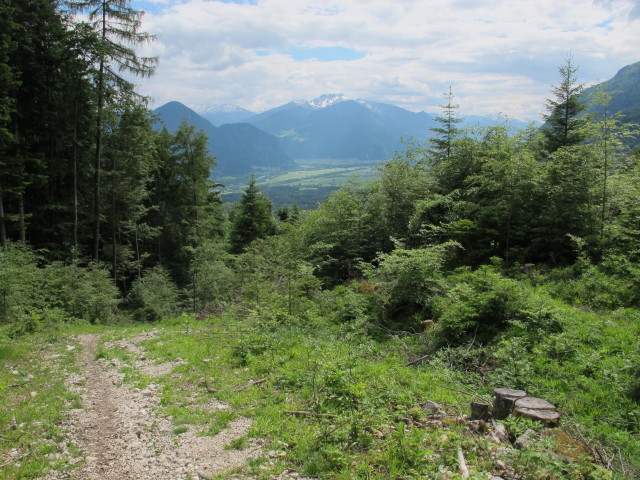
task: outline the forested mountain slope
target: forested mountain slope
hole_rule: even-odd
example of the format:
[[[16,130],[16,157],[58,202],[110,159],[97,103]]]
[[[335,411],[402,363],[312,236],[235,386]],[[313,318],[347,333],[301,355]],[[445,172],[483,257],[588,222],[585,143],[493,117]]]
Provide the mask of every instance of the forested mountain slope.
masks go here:
[[[359,159],[373,162],[387,160],[396,151],[402,148],[401,138],[408,139],[414,137],[423,141],[429,134],[429,128],[434,125],[432,118],[424,112],[414,113],[392,105],[362,100],[352,100],[340,95],[325,95],[312,101],[293,102],[262,113],[246,120],[256,126],[280,138],[283,147],[291,157],[298,159],[328,158],[337,159]]]
[[[588,88],[584,91],[583,95],[585,99],[594,99],[598,92],[601,91],[611,96],[606,106],[607,115],[620,114],[624,123],[640,124],[640,62],[625,66],[619,70],[614,77],[606,81]],[[596,104],[588,111],[601,115],[605,115],[605,106]],[[637,138],[631,141],[633,145],[637,146],[640,144]]]
[[[265,168],[274,170],[292,168],[294,164],[290,157],[283,151],[277,138],[270,135],[247,123],[237,124],[225,124],[220,127],[216,127],[194,111],[179,102],[170,102],[154,110],[154,114],[160,118],[162,124],[171,132],[175,132],[184,119],[199,130],[203,130],[207,136],[210,154],[216,157],[217,166],[211,171],[214,177],[247,175],[256,169]],[[155,127],[160,129],[160,124]]]

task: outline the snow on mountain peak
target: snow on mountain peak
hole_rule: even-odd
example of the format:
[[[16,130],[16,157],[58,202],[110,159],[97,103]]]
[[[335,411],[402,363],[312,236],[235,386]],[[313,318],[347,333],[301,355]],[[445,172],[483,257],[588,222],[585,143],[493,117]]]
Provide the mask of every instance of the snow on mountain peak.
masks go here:
[[[349,98],[342,94],[325,94],[309,102],[309,105],[317,109],[323,108],[342,102],[350,100]]]
[[[227,104],[201,104],[193,107],[193,110],[200,114],[213,113],[230,113],[246,111],[244,109],[235,105]]]

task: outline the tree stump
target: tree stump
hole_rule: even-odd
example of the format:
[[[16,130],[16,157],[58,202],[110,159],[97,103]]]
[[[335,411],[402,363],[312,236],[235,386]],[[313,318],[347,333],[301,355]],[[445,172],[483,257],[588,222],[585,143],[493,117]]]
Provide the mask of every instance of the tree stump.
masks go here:
[[[526,397],[516,400],[513,412],[514,416],[527,418],[539,421],[547,427],[553,427],[558,426],[560,415],[556,410],[556,406],[545,400],[534,397]]]
[[[496,388],[494,391],[495,397],[493,403],[493,416],[497,419],[503,419],[509,416],[509,414],[513,411],[516,401],[524,397],[527,395],[526,391],[506,388]]]
[[[471,412],[471,420],[488,420],[490,417],[490,406],[488,403],[480,402],[473,402],[470,404]]]
[[[429,415],[437,415],[442,414],[442,410],[440,406],[440,405],[435,402],[428,400],[422,404],[422,408],[425,413]]]
[[[524,397],[517,400],[515,404],[515,407],[531,409],[536,410],[556,410],[556,406],[552,404],[546,400],[540,398],[532,397]]]

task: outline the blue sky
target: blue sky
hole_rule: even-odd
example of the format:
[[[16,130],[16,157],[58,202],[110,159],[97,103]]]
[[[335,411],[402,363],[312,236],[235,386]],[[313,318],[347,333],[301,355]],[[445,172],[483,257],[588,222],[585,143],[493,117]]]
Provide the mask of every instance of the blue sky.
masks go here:
[[[437,111],[450,85],[464,115],[494,115],[501,114],[524,120],[538,120],[551,85],[558,81],[557,67],[570,55],[580,68],[579,77],[588,84],[608,79],[622,67],[640,60],[640,0],[390,0],[148,0],[132,2],[134,7],[146,11],[142,28],[159,38],[140,53],[159,57],[160,65],[155,76],[140,82],[140,92],[153,98],[153,107],[175,99],[197,109],[210,104],[234,104],[257,112],[297,99],[311,99],[326,93],[342,93],[348,96],[391,103],[415,111]]]

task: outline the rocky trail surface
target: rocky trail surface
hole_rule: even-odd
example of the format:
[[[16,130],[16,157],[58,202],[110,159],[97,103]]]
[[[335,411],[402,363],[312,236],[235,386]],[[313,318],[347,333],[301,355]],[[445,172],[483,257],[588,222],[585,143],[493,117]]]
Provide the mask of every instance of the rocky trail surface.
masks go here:
[[[260,445],[252,444],[242,450],[223,448],[233,440],[245,434],[250,426],[250,419],[241,418],[229,423],[226,429],[214,436],[199,436],[191,427],[177,434],[169,417],[160,415],[157,408],[160,400],[157,384],[150,384],[144,391],[123,383],[123,375],[106,359],[95,359],[101,336],[93,334],[77,336],[81,349],[78,360],[81,375],[69,377],[70,387],[80,393],[82,408],[71,411],[65,426],[69,443],[78,446],[81,452],[80,467],[66,472],[50,472],[46,480],[116,480],[139,479],[169,480],[186,479],[195,480],[206,479],[233,468],[245,465],[247,460],[260,454]],[[154,334],[150,332],[136,338],[117,342],[119,346],[135,354],[137,358],[135,367],[151,376],[160,376],[169,372],[176,363],[156,365],[147,360],[137,342]],[[217,403],[210,408],[227,408],[222,404]]]

